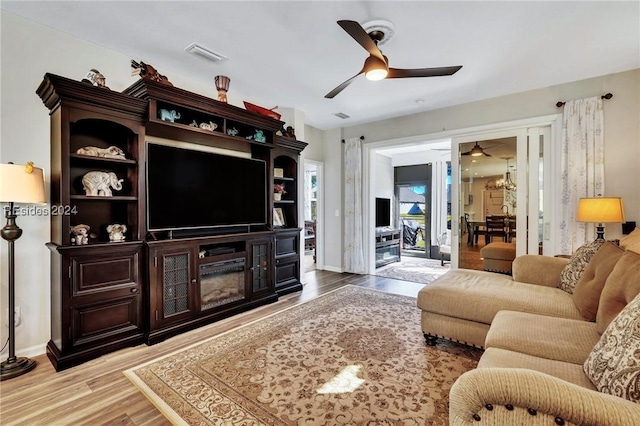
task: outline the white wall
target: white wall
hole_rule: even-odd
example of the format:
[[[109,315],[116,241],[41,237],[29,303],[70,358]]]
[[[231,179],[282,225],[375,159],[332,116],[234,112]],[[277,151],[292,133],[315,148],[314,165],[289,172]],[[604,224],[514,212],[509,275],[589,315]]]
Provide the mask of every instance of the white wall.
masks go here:
[[[305,124],[305,137],[304,141],[309,144],[302,153],[302,156],[306,159],[312,160],[320,162],[324,161],[324,155],[322,141],[323,135],[322,131],[314,127]]]
[[[324,162],[324,205],[324,212],[325,224],[323,232],[324,248],[324,269],[331,271],[342,272],[343,258],[343,226],[342,215],[343,211],[342,156],[342,138],[340,129],[334,129],[323,132],[322,142]]]
[[[387,198],[392,200],[390,214],[392,219],[394,216],[394,194],[395,190],[394,186],[394,167],[392,163],[392,158],[384,155],[376,154],[375,157],[375,170],[376,170],[374,190],[372,192],[373,197]]]

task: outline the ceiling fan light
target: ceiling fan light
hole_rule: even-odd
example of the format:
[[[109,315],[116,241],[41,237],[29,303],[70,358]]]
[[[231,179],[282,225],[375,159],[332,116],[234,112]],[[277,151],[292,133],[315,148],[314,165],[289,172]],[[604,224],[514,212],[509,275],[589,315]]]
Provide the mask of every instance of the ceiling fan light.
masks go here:
[[[388,73],[388,69],[387,64],[382,61],[378,58],[372,55],[366,59],[364,67],[364,72],[367,79],[372,81],[376,81],[384,79]]]
[[[368,80],[372,81],[376,81],[384,79],[387,75],[388,74],[387,70],[383,69],[374,69],[365,73],[365,75]]]

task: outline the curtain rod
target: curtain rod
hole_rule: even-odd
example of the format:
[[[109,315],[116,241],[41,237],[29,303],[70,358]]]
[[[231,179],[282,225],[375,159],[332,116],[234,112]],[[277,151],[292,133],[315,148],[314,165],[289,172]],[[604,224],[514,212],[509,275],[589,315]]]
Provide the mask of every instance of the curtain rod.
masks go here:
[[[606,94],[601,96],[601,99],[605,99],[607,100],[612,98],[614,96],[610,93],[608,93]],[[556,103],[556,107],[560,108],[560,107],[564,106],[566,102],[560,101]]]
[[[365,138],[364,136],[360,136],[359,138],[362,142]],[[341,142],[344,143],[345,143],[345,139],[342,139]]]

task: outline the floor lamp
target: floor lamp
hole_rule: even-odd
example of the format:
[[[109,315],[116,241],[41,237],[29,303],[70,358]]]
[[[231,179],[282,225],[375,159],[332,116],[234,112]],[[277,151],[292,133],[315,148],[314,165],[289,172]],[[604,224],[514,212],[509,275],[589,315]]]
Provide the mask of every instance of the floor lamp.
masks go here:
[[[37,362],[28,358],[15,356],[15,323],[14,319],[15,305],[15,270],[14,243],[22,235],[22,230],[16,224],[15,220],[17,216],[14,207],[14,203],[25,204],[37,204],[45,202],[44,177],[42,168],[35,168],[31,162],[26,165],[17,165],[10,163],[8,164],[0,164],[0,203],[9,203],[5,208],[6,224],[0,231],[0,236],[8,242],[9,296],[8,300],[9,324],[9,355],[6,361],[0,363],[0,380],[7,380],[21,375],[35,368]]]

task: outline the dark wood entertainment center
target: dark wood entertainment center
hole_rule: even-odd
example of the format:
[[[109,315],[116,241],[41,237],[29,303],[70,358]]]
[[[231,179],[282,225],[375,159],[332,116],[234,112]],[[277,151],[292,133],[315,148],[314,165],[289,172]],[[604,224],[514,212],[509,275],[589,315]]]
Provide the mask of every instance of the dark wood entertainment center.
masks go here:
[[[59,211],[70,213],[51,216],[51,242],[47,244],[52,253],[51,298],[51,337],[46,352],[57,372],[121,348],[143,343],[154,344],[174,335],[276,300],[280,295],[300,290],[300,223],[298,219],[298,167],[300,152],[308,145],[293,138],[277,135],[284,123],[210,98],[147,79],[140,79],[121,93],[47,73],[36,92],[50,111],[51,133],[51,205],[67,207]],[[148,232],[146,207],[146,151],[147,137],[222,149],[230,155],[236,154],[264,161],[266,165],[267,201],[266,224],[163,232]],[[90,171],[114,172],[122,181],[122,189],[109,196],[87,196],[81,180]],[[125,152],[126,159],[91,156],[75,153],[87,145],[103,149],[114,146]],[[75,245],[70,230],[81,223],[90,226],[89,244]],[[114,223],[126,225],[125,242],[110,242],[106,227]],[[286,182],[287,193],[280,201],[272,200],[273,184]],[[273,207],[281,208],[286,226],[273,227]],[[161,110],[176,110],[181,117],[173,122],[161,120]],[[191,122],[216,123],[213,130],[194,127]],[[282,176],[274,176],[274,168],[282,169]],[[259,131],[265,141],[251,137]]]

